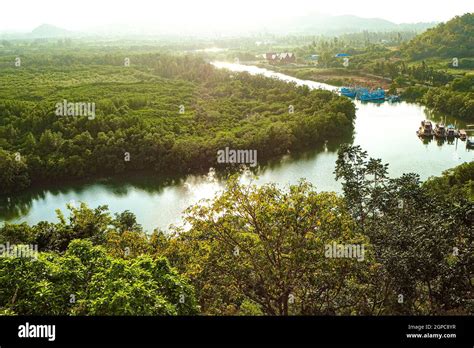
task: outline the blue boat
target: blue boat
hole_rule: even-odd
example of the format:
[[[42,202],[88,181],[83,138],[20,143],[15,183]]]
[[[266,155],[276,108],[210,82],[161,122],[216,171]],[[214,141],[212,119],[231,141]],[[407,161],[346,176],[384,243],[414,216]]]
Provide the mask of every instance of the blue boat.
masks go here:
[[[369,91],[362,93],[358,96],[358,99],[362,101],[376,101],[385,100],[385,92],[384,90],[379,88],[380,89],[378,89],[374,91]]]
[[[359,99],[360,99],[360,96],[364,94],[369,93],[369,90],[367,88],[361,87],[357,87],[356,90],[356,98]]]
[[[366,93],[370,92],[369,91],[367,88],[359,87],[342,87],[340,90],[341,95],[351,98],[358,98],[359,95]]]
[[[341,95],[351,98],[355,98],[357,93],[356,89],[354,88],[342,87],[340,90]]]

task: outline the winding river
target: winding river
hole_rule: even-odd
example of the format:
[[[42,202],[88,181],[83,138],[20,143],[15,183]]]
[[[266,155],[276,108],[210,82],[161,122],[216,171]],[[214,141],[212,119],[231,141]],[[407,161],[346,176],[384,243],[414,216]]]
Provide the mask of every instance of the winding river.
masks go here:
[[[203,198],[210,198],[223,189],[224,183],[211,168],[208,175],[192,175],[172,180],[166,180],[155,177],[135,177],[131,179],[113,179],[40,190],[34,190],[0,201],[0,221],[36,223],[43,220],[57,221],[55,210],[60,208],[64,211],[67,203],[78,204],[83,201],[90,206],[107,205],[112,213],[129,210],[136,214],[138,222],[150,233],[155,227],[167,230],[170,224],[181,224],[182,210]],[[435,121],[442,120],[442,116],[432,115],[423,106],[406,102],[377,104],[355,101],[357,112],[355,126],[354,143],[361,146],[372,157],[381,158],[383,162],[389,163],[389,175],[396,176],[409,172],[417,172],[423,180],[431,176],[440,175],[444,170],[474,159],[474,151],[467,149],[464,142],[457,140],[441,143],[436,141],[422,142],[415,133],[421,121],[427,118]],[[314,184],[319,191],[341,191],[341,184],[335,181],[333,173],[337,154],[337,145],[328,144],[309,152],[296,155],[291,154],[257,169],[258,179],[254,181],[258,184],[273,182],[283,185],[297,183],[300,178],[305,178]],[[251,74],[259,74],[314,88],[336,90],[336,87],[321,83],[303,80],[253,66],[220,62],[214,62],[214,66],[237,72],[245,71]],[[447,123],[455,123],[460,129],[466,125],[460,121],[447,117]],[[254,179],[244,173],[241,178],[244,183]]]

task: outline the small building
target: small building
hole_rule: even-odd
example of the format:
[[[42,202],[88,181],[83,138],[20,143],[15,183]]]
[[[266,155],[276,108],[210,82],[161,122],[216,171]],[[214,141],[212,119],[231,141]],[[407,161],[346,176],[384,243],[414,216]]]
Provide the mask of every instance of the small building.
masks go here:
[[[265,56],[266,60],[271,64],[284,64],[295,63],[296,61],[296,57],[294,53],[287,52],[281,53],[275,53],[271,52],[273,53],[266,53]]]
[[[277,56],[277,54],[275,53],[266,53],[265,55],[265,59],[270,62],[271,61],[275,60]]]

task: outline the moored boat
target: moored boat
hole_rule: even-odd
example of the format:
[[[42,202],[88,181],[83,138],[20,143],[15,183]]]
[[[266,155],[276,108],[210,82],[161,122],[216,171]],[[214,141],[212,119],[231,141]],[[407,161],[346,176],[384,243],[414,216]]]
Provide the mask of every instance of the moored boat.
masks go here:
[[[434,136],[438,138],[445,138],[446,136],[446,128],[444,124],[440,123],[441,124],[436,124],[434,131]]]
[[[346,87],[342,87],[340,90],[341,95],[351,98],[355,98],[357,93],[357,92],[356,88]]]
[[[427,120],[423,120],[425,121],[422,121],[418,131],[417,132],[418,136],[423,137],[432,137],[434,134],[433,127],[431,122]]]
[[[384,101],[385,99],[385,92],[384,90],[379,88],[380,89],[378,89],[374,91],[365,91],[358,95],[358,99],[360,99],[362,101],[380,101],[380,100]]]
[[[451,124],[447,126],[446,133],[446,137],[450,138],[454,138],[454,137],[458,136],[458,132],[455,128],[454,125]]]

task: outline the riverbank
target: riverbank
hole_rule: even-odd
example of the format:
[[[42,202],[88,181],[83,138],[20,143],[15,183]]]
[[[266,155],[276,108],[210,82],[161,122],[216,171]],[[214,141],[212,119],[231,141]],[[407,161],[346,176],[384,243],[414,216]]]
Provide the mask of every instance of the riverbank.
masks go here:
[[[343,68],[319,68],[312,66],[296,65],[284,65],[280,66],[276,65],[271,65],[260,62],[258,66],[280,72],[300,79],[311,80],[328,84],[340,87],[345,86],[363,86],[371,89],[382,88],[386,90],[390,88],[392,81],[391,79],[378,76],[361,71],[354,70],[350,70]]]
[[[470,70],[455,70],[451,69],[453,80],[443,86],[435,86],[431,84],[424,84],[414,81],[410,81],[407,77],[400,75],[394,80],[384,77],[379,76],[359,70],[352,70],[341,68],[316,68],[312,66],[308,66],[295,64],[281,65],[270,65],[259,61],[258,66],[267,69],[271,69],[297,78],[330,84],[336,86],[360,86],[372,89],[381,88],[394,94],[398,94],[402,99],[411,102],[416,102],[425,105],[435,112],[446,114],[460,118],[466,121],[474,121],[474,106],[471,102],[474,98],[474,73]],[[465,76],[459,74],[464,72]]]

